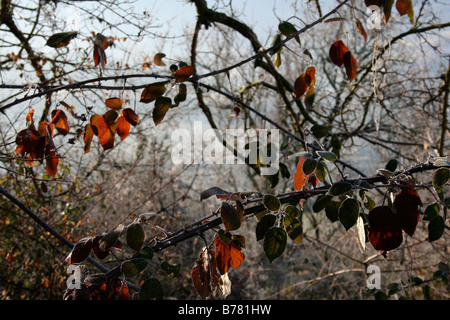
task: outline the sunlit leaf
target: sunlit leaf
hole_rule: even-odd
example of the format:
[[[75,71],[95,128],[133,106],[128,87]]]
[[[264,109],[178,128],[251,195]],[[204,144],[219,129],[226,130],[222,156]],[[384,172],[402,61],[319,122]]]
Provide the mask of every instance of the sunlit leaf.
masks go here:
[[[301,243],[302,242],[303,234],[303,230],[301,222],[296,218],[294,217],[288,216],[284,218],[284,223],[285,229],[288,235],[293,241],[297,243]]]
[[[297,169],[296,173],[294,177],[294,184],[295,190],[299,191],[304,189],[306,186],[309,178],[308,177],[303,171],[302,167],[304,162],[307,158],[305,157],[300,157],[299,161],[297,165]]]
[[[219,269],[220,274],[226,274],[229,270],[230,266],[231,267],[236,270],[244,260],[245,256],[241,251],[241,247],[232,241],[228,244],[224,243],[216,233],[215,238],[215,244],[216,248],[215,255],[218,271]]]
[[[63,111],[58,109],[59,110],[53,110],[51,114],[52,115],[52,119],[51,123],[54,124],[55,127],[58,132],[63,135],[67,135],[70,131],[70,128],[68,124],[68,120],[66,115]]]
[[[193,66],[186,66],[182,67],[175,72],[174,77],[177,82],[182,82],[186,81],[189,77],[193,75],[195,71],[195,67]]]
[[[105,101],[106,106],[111,109],[116,110],[120,110],[123,106],[124,104],[121,98],[113,97],[115,98],[110,98]]]
[[[216,259],[211,259],[211,257],[215,257],[215,252],[209,247],[205,247],[202,251],[199,257],[196,261],[195,265],[191,271],[191,278],[193,282],[195,288],[198,293],[202,299],[207,299],[212,293],[214,288],[218,285],[219,279],[219,275],[217,269]]]
[[[117,122],[117,133],[123,141],[128,135],[130,130],[130,124],[126,119],[124,116],[120,116]]]
[[[119,238],[119,237],[124,229],[124,225],[120,224],[119,226],[110,232],[102,236],[103,237],[99,239],[99,248],[103,251],[109,250],[112,247],[116,244]]]

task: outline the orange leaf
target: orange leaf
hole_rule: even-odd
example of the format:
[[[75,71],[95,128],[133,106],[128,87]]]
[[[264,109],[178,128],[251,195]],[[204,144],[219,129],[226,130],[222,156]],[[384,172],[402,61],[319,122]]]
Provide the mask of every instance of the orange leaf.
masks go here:
[[[121,138],[123,140],[128,136],[130,129],[130,123],[126,120],[124,116],[120,116],[117,122],[117,133]]]
[[[344,63],[346,71],[346,73],[350,82],[356,77],[357,71],[357,63],[351,52],[352,51],[348,51],[344,54],[343,59],[344,57]]]
[[[90,121],[91,127],[93,131],[93,133],[97,136],[101,136],[106,131],[107,127],[105,120],[101,115],[95,114],[91,117]]]
[[[132,109],[128,108],[127,108],[123,110],[122,113],[125,118],[131,125],[135,126],[137,125],[139,121],[138,117]]]
[[[330,58],[332,62],[336,65],[340,67],[344,64],[344,54],[349,50],[341,40],[337,40],[339,41],[334,42],[330,48],[329,55]]]
[[[308,175],[304,174],[302,167],[304,162],[306,158],[301,156],[297,165],[297,169],[296,173],[294,177],[294,184],[295,190],[299,191],[304,189],[308,183],[309,177]]]
[[[228,244],[224,243],[216,233],[215,238],[216,251],[215,255],[217,263],[217,267],[221,275],[223,275],[227,273],[230,267],[237,269],[244,260],[245,256],[241,251],[241,247],[233,241]]]
[[[61,134],[65,136],[66,134],[70,132],[70,127],[69,127],[66,114],[61,110],[57,109],[59,110],[53,110],[51,114],[52,115],[52,119],[51,123],[55,125],[56,130]]]
[[[123,107],[124,103],[123,103],[122,99],[115,97],[114,98],[110,98],[105,101],[106,106],[111,109],[115,110],[119,110]]]
[[[183,82],[187,80],[195,71],[195,67],[193,66],[186,66],[182,67],[176,71],[174,77],[177,82]]]

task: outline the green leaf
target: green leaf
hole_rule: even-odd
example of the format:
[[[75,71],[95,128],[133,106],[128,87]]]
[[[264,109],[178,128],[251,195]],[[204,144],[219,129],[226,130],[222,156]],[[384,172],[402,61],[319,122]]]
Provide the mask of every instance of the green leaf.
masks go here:
[[[287,233],[292,240],[297,243],[301,243],[303,235],[303,230],[301,222],[296,218],[295,217],[287,216],[284,220],[285,230],[286,228]]]
[[[430,242],[437,240],[443,235],[445,227],[444,219],[440,216],[437,216],[437,217],[429,222],[428,227],[428,237]]]
[[[394,171],[396,170],[398,165],[398,161],[396,159],[392,159],[386,164],[385,169],[392,172],[396,172]]]
[[[281,21],[283,22],[279,23],[278,28],[281,33],[287,37],[288,37],[297,32],[297,30],[294,25],[287,21]],[[300,39],[298,35],[296,35],[295,38],[298,43],[299,44],[301,45]]]
[[[430,221],[437,217],[439,214],[440,208],[439,203],[433,203],[429,205],[428,205],[424,212],[424,216],[423,219],[426,220]]]
[[[49,37],[45,45],[55,48],[59,48],[68,45],[72,39],[74,39],[78,34],[78,32],[74,31],[68,31],[70,32],[66,32],[56,33]]]
[[[176,264],[174,265],[169,263],[165,261],[161,263],[161,269],[171,278],[179,276],[181,273],[181,264]]]
[[[279,165],[279,169],[282,177],[288,179],[290,178],[290,173],[288,168],[285,164],[280,162]]]
[[[324,126],[320,125],[314,125],[311,129],[311,131],[315,137],[319,139],[328,135],[329,133],[328,128]]]
[[[158,97],[155,102],[155,106],[153,112],[153,118],[155,125],[158,125],[163,119],[172,104],[172,100],[170,98],[166,97]]]
[[[150,247],[146,246],[147,247],[142,248],[139,253],[141,257],[145,258],[146,259],[150,260],[152,259],[154,254],[154,250]]]
[[[160,282],[155,278],[150,278],[145,281],[141,287],[139,293],[139,299],[142,300],[162,300],[164,297],[164,291],[162,286]]]
[[[333,184],[329,190],[329,194],[333,195],[334,196],[340,196],[345,194],[352,190],[352,184],[351,184],[347,182],[338,182],[334,184]]]
[[[281,256],[285,250],[287,241],[287,235],[285,230],[281,228],[277,227],[273,227],[265,233],[263,247],[264,247],[264,251],[270,262]]]
[[[326,164],[322,161],[318,161],[317,164],[315,171],[315,175],[320,182],[322,182],[325,180],[326,176],[327,168],[326,169]]]
[[[269,229],[273,227],[276,221],[276,216],[272,214],[268,214],[264,216],[258,222],[256,226],[256,235],[257,241],[263,239],[265,234]]]
[[[330,204],[333,197],[330,195],[327,194],[319,196],[313,205],[313,211],[316,213],[321,211],[327,207]]]
[[[133,259],[124,261],[121,265],[120,268],[121,268],[121,272],[128,278],[132,277],[137,274],[144,270],[147,265],[147,261],[145,259],[141,258],[135,258]]]
[[[277,45],[281,42],[281,36],[278,32],[274,37],[270,46],[271,47],[273,47]],[[282,46],[274,48],[270,51],[271,56],[278,52],[281,51]]]
[[[328,219],[332,222],[340,221],[339,220],[339,209],[341,205],[342,202],[331,201],[325,209],[325,212]]]
[[[285,212],[288,216],[293,217],[299,217],[301,215],[301,211],[295,206],[291,205],[287,205],[284,209]]]
[[[279,200],[278,199],[278,198],[273,195],[264,195],[263,199],[263,203],[268,210],[273,211],[277,211],[279,210],[281,205]]]
[[[434,172],[434,173],[432,181],[434,187],[436,188],[441,187],[447,183],[447,182],[450,178],[450,171],[448,168],[444,168],[442,167],[438,169]]]
[[[326,151],[316,151],[317,154],[322,158],[331,162],[335,162],[338,158],[338,157],[334,152]]]
[[[241,211],[235,209],[233,206],[226,202],[222,202],[221,209],[221,217],[222,221],[224,224],[225,228],[225,232],[230,232],[228,231],[236,230],[240,227],[243,220],[243,215]]]
[[[342,224],[345,228],[347,230],[349,230],[357,221],[359,214],[359,208],[360,210],[359,202],[355,199],[349,198],[344,200],[339,209],[338,213],[339,219]]]
[[[316,168],[317,164],[317,160],[309,158],[306,158],[303,163],[302,168],[303,172],[305,175],[309,175],[309,174],[313,173]]]
[[[140,223],[133,223],[127,227],[126,238],[127,243],[133,250],[138,251],[140,250],[144,242],[145,238],[145,233],[143,228]]]

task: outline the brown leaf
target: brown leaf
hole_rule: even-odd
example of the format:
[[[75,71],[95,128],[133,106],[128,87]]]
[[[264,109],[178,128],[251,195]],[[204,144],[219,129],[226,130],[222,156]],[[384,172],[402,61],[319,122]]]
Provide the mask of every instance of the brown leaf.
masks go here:
[[[367,34],[360,20],[356,18],[355,17],[355,22],[356,22],[359,33],[363,36],[365,42],[367,42]]]
[[[138,116],[132,109],[128,108],[127,108],[122,111],[122,114],[125,118],[132,126],[136,126],[138,124],[139,120]]]
[[[351,52],[352,51],[347,51],[344,55],[344,63],[346,71],[346,73],[350,82],[356,77],[357,71],[357,63]]]
[[[214,289],[217,287],[219,280],[219,275],[217,269],[217,267],[214,250],[210,246],[203,249],[194,267],[191,271],[191,277],[195,288],[198,293],[202,299],[206,299],[211,297]]]
[[[154,57],[154,64],[158,66],[166,66],[166,65],[162,60],[166,55],[163,53],[157,53]]]
[[[307,90],[309,86],[306,81],[305,76],[306,78],[306,74],[304,73],[297,78],[294,84],[294,91],[296,99],[299,99]]]
[[[330,48],[329,55],[330,58],[332,62],[336,65],[340,67],[344,64],[344,55],[348,50],[348,49],[345,45],[342,40],[337,40],[339,41],[334,42]]]

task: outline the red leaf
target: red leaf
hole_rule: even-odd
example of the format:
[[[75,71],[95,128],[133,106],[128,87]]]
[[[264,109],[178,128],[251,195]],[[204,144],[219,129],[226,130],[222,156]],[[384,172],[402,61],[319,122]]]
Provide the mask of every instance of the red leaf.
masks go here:
[[[45,149],[46,143],[46,137],[42,135],[32,127],[30,127],[19,132],[16,137],[15,141],[17,145],[16,150],[15,149],[16,154],[21,155],[25,158],[27,165],[32,166],[37,159],[42,163],[44,156]]]
[[[53,177],[56,175],[57,171],[58,164],[59,160],[58,157],[53,149],[48,147],[45,149],[46,167],[46,171],[49,176]]]
[[[343,59],[344,57],[344,63],[346,71],[346,73],[350,82],[356,77],[357,71],[357,63],[351,52],[352,51],[348,51],[344,54]]]
[[[114,97],[115,98],[110,98],[105,101],[106,106],[111,109],[115,110],[119,110],[123,107],[124,103],[123,103],[122,99]]]
[[[139,120],[138,116],[135,113],[132,109],[128,108],[122,110],[122,114],[125,118],[131,125],[135,126],[138,124]]]
[[[65,136],[69,131],[70,133],[70,127],[69,127],[66,114],[61,110],[57,109],[59,110],[53,110],[51,116],[52,114],[52,119],[51,123],[55,125],[56,130],[61,134]]]
[[[218,234],[215,234],[215,240],[216,250],[215,255],[217,263],[217,267],[221,275],[223,275],[227,273],[230,267],[237,269],[244,260],[245,258],[244,254],[241,251],[242,248],[236,243],[232,241],[228,244],[224,243],[220,238]]]
[[[117,122],[117,133],[123,141],[128,135],[130,130],[130,123],[126,120],[124,116],[120,116]]]
[[[402,190],[395,198],[393,203],[393,207],[396,218],[400,226],[408,235],[413,236],[415,230],[420,218],[418,207],[422,205],[420,197],[413,187],[406,188],[402,188]],[[408,185],[413,183],[410,181],[404,184]]]
[[[334,42],[330,48],[329,55],[330,58],[332,62],[336,65],[340,67],[344,64],[344,54],[349,50],[341,40],[337,40],[339,41]]]
[[[296,98],[297,99],[299,99],[307,90],[309,86],[305,79],[306,75],[307,74],[303,73],[297,78],[294,84],[294,90]]]
[[[388,206],[380,206],[376,207],[369,212],[369,240],[370,242],[376,250],[389,251],[399,247],[403,240],[402,230],[399,225],[393,213],[392,209]]]
[[[182,67],[176,71],[174,77],[177,82],[183,82],[187,80],[195,71],[195,67],[193,66],[186,66]]]

